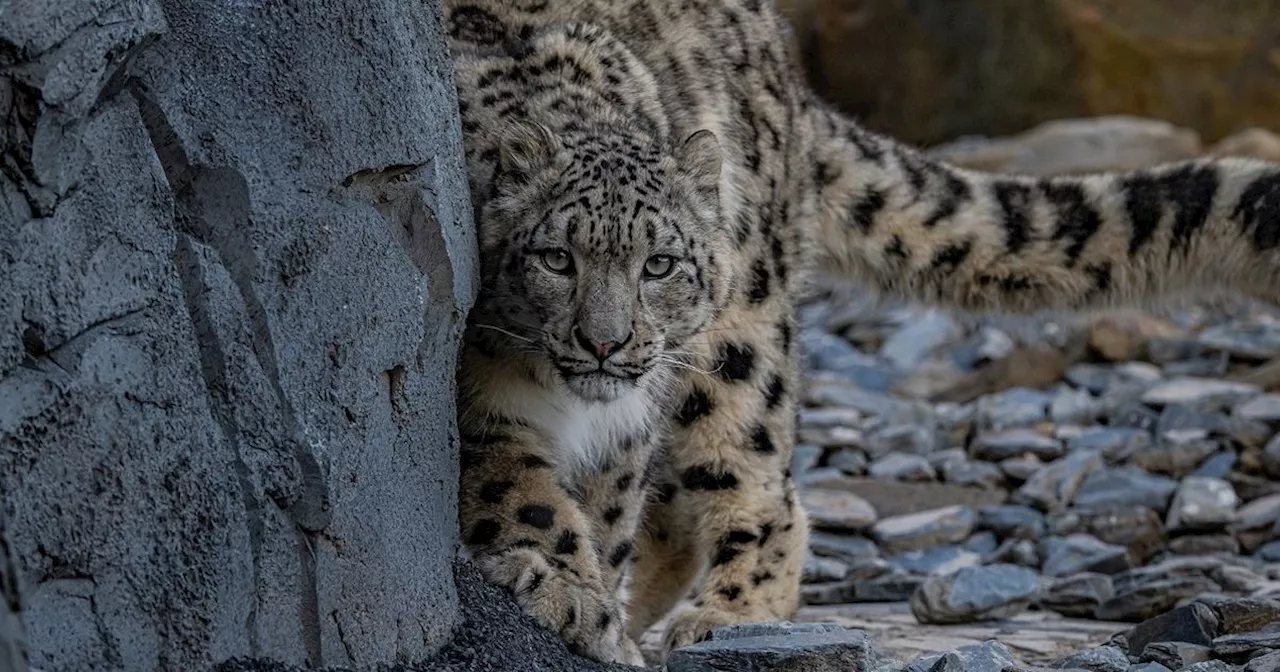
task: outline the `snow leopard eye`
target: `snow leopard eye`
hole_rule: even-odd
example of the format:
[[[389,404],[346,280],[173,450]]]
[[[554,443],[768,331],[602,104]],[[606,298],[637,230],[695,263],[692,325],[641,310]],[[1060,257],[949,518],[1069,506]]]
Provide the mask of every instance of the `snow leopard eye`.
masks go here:
[[[565,250],[559,248],[555,248],[544,251],[540,253],[541,260],[544,266],[549,270],[554,273],[565,275],[572,273],[573,269],[573,260],[569,253]]]
[[[675,261],[673,257],[668,255],[654,255],[647,259],[644,266],[644,274],[647,279],[659,279],[668,276],[675,269]]]

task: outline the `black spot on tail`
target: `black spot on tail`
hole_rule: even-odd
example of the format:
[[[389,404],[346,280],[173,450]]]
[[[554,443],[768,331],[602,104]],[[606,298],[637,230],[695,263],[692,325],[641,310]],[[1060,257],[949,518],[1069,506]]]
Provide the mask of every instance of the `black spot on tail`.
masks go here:
[[[943,198],[934,212],[922,223],[927,228],[932,228],[945,219],[952,217],[958,210],[961,204],[971,199],[971,192],[969,184],[955,175],[949,172],[945,174]]]
[[[741,586],[735,584],[721,587],[717,590],[717,593],[722,596],[731,601],[737,599],[741,594],[742,590]]]
[[[476,523],[468,536],[467,543],[474,546],[482,546],[491,543],[498,535],[501,529],[500,525],[496,521],[489,519],[483,519]]]
[[[605,510],[602,515],[604,522],[608,525],[613,525],[619,519],[623,512],[622,508],[618,506],[614,506]]]
[[[751,441],[751,447],[756,452],[764,454],[771,454],[776,452],[776,448],[772,440],[766,427],[762,425],[757,425],[752,432]]]
[[[1032,191],[1028,186],[1013,182],[996,182],[993,189],[994,194],[1003,212],[1002,226],[1006,234],[1006,245],[1009,253],[1015,253],[1021,250],[1030,240],[1032,232],[1030,214]]]
[[[549,529],[554,525],[555,515],[554,509],[545,505],[534,504],[520,507],[517,511],[517,519],[522,523],[540,529]]]
[[[503,481],[492,481],[485,483],[481,488],[479,494],[481,501],[492,504],[500,504],[508,491],[514,486],[514,482],[509,480]]]
[[[784,383],[780,375],[774,374],[771,378],[766,390],[766,409],[771,410],[775,408],[780,404],[785,393],[785,388]]]
[[[770,274],[765,261],[763,258],[757,258],[752,269],[752,279],[750,288],[748,291],[748,299],[750,303],[755,304],[761,303],[769,297],[770,289]]]
[[[1083,188],[1077,184],[1057,184],[1050,181],[1040,182],[1041,192],[1054,208],[1057,215],[1057,225],[1053,234],[1055,240],[1067,239],[1069,243],[1066,252],[1068,268],[1074,266],[1088,240],[1097,232],[1101,225],[1101,217],[1096,209],[1088,204]]]
[[[1156,179],[1162,182],[1165,197],[1176,205],[1177,209],[1172,230],[1172,248],[1177,249],[1186,249],[1194,235],[1200,231],[1206,223],[1219,187],[1218,173],[1214,168],[1207,166],[1187,166]]]
[[[633,546],[631,541],[623,541],[613,550],[610,556],[609,561],[610,566],[617,568],[630,556]]]
[[[1231,217],[1240,224],[1243,233],[1248,234],[1251,229],[1254,248],[1260,252],[1280,247],[1280,172],[1274,172],[1255,179],[1243,192],[1239,202]]]
[[[578,535],[571,530],[566,529],[562,532],[557,541],[555,548],[555,553],[560,554],[572,554],[576,552],[578,548]]]
[[[971,252],[972,242],[967,240],[957,244],[949,245],[939,250],[934,256],[930,264],[930,270],[944,276],[953,273],[967,258]]]
[[[1131,229],[1129,245],[1129,254],[1134,255],[1150,240],[1158,226],[1162,213],[1162,206],[1159,185],[1148,175],[1136,175],[1125,180],[1120,184],[1125,196],[1125,207],[1130,223]]]
[[[870,187],[865,194],[854,204],[852,211],[853,223],[864,233],[869,233],[873,227],[876,215],[886,206],[885,194],[881,191]]]

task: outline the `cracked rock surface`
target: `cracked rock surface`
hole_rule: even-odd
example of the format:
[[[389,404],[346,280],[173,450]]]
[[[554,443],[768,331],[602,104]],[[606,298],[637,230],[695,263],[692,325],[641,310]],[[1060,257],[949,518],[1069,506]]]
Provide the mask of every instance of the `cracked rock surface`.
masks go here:
[[[452,377],[457,339],[474,292],[474,246],[453,92],[436,1],[376,6],[345,0],[282,5],[221,0],[48,0],[7,7],[0,29],[0,417],[0,584],[0,667],[13,655],[13,613],[19,605],[29,665],[40,670],[198,669],[237,656],[257,656],[300,665],[360,665],[426,658],[447,641],[460,619],[451,571],[456,523]]]

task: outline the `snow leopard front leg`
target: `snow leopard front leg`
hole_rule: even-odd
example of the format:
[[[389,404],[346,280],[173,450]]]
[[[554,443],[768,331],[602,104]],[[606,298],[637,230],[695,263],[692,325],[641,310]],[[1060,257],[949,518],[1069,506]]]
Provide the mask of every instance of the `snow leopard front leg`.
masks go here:
[[[647,512],[631,605],[632,633],[638,632],[674,602],[671,591],[684,591],[687,582],[670,578],[660,568],[680,565],[679,556],[691,556],[689,565],[706,569],[693,608],[675,615],[666,632],[663,645],[667,651],[702,640],[716,627],[733,623],[790,619],[799,605],[799,583],[807,541],[807,520],[798,500],[788,467],[793,445],[798,367],[792,352],[792,316],[783,313],[775,322],[752,321],[743,329],[718,331],[706,369],[711,375],[690,375],[673,423],[673,439],[665,457],[668,478],[657,483],[658,497]]]
[[[463,427],[462,466],[458,519],[462,538],[488,580],[509,589],[525,612],[562,638],[573,652],[605,662],[645,665],[637,645],[625,634],[625,616],[618,593],[619,564],[601,556],[603,542],[619,535],[629,538],[632,534],[622,529],[638,516],[639,496],[621,491],[615,499],[624,501],[611,530],[599,531],[585,503],[564,487],[557,478],[549,460],[542,453],[544,441],[526,425],[490,420],[481,427]],[[612,479],[619,492],[622,475]]]

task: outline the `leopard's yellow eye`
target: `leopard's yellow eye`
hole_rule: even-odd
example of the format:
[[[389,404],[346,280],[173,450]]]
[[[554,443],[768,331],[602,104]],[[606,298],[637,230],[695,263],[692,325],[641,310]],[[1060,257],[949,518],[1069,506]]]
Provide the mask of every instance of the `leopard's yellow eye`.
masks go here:
[[[655,255],[648,258],[644,266],[644,274],[646,278],[653,279],[659,279],[667,276],[675,269],[675,260],[672,256],[666,255]]]
[[[567,275],[573,271],[573,262],[572,258],[568,252],[562,249],[557,248],[544,251],[540,254],[543,265],[549,270],[555,273]]]

